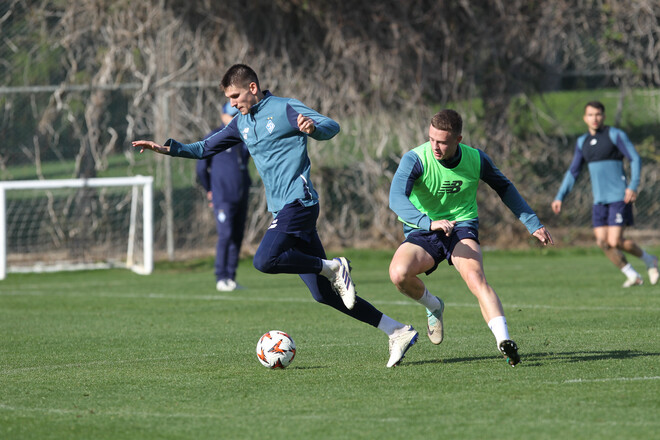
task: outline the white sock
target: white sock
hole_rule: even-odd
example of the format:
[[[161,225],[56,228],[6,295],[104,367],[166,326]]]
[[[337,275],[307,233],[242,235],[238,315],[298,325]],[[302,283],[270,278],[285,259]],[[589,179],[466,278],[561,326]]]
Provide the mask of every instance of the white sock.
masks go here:
[[[335,272],[339,264],[339,262],[335,260],[328,260],[322,259],[322,268],[320,274],[331,280],[335,277],[336,272]]]
[[[492,319],[488,322],[488,326],[491,330],[496,339],[497,344],[499,347],[499,343],[504,340],[510,339],[506,322],[506,318],[503,316],[499,316]]]
[[[383,314],[381,319],[378,325],[378,329],[382,330],[384,332],[390,337],[399,330],[405,327],[405,325],[395,320],[384,314]]]
[[[635,271],[635,270],[630,263],[627,263],[621,270],[622,273],[625,274],[628,279],[635,279],[641,276]]]
[[[426,287],[423,296],[417,301],[431,311],[434,311],[441,307],[440,300],[435,296],[430,294],[430,293]]]
[[[656,259],[654,255],[649,254],[645,251],[643,251],[643,256],[642,254],[641,258],[644,262],[646,264],[647,268],[650,268],[655,266]]]

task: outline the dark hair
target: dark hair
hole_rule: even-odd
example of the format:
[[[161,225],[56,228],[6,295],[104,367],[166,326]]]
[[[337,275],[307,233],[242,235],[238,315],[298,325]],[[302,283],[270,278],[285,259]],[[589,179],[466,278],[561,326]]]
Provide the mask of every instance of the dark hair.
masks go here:
[[[220,86],[224,89],[233,86],[243,88],[248,88],[249,84],[253,82],[259,87],[259,83],[257,75],[253,69],[244,64],[235,64],[229,68],[223,77]]]
[[[599,101],[589,101],[585,106],[585,110],[586,112],[586,108],[589,107],[595,108],[599,110],[603,113],[605,113],[605,106]]]
[[[448,131],[457,136],[461,135],[462,131],[462,124],[463,124],[461,116],[455,111],[450,109],[444,109],[439,112],[432,117],[431,124],[435,129],[444,131]]]

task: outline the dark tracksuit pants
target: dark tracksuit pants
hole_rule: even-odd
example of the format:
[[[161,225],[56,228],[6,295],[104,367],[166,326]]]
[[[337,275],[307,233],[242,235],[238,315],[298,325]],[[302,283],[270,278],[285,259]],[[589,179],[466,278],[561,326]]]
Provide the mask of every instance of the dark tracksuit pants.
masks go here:
[[[322,267],[321,259],[326,259],[326,255],[316,229],[316,223],[319,213],[319,207],[318,203],[307,208],[299,202],[294,202],[287,205],[279,211],[264,236],[254,257],[254,266],[260,271],[266,273],[283,273],[298,274],[307,286],[316,301],[330,306],[356,319],[371,325],[377,327],[382,316],[381,312],[368,302],[360,297],[356,297],[356,304],[352,310],[347,309],[339,295],[333,290],[330,281],[320,274]]]

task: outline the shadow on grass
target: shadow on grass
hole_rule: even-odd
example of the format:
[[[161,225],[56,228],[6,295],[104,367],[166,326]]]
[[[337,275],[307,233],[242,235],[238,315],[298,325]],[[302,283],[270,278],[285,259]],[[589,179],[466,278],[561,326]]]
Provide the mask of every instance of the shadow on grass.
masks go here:
[[[530,353],[521,351],[521,365],[530,366],[542,366],[550,362],[570,363],[587,362],[606,360],[621,360],[652,357],[659,357],[660,353],[654,352],[647,352],[632,350],[613,350],[609,351],[593,351],[571,352],[534,352]],[[503,359],[503,357],[494,354],[486,356],[463,357],[459,358],[431,359],[415,361],[404,361],[402,364],[412,365],[445,364],[479,362],[494,359]]]

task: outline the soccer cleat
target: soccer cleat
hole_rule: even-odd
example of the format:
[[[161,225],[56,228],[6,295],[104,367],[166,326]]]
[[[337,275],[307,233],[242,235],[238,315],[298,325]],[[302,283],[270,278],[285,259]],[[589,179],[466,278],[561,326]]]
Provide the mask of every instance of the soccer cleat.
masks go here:
[[[654,256],[654,263],[648,270],[649,281],[651,285],[655,285],[657,284],[660,277],[660,274],[658,268],[658,258]]]
[[[344,257],[333,258],[339,263],[339,266],[335,272],[335,278],[331,281],[333,289],[342,299],[346,307],[350,310],[355,306],[356,297],[355,286],[351,278],[350,272],[351,272],[350,262]]]
[[[216,288],[219,291],[228,292],[226,291],[231,291],[235,290],[237,285],[236,284],[233,280],[228,279],[225,279],[217,281]]]
[[[634,286],[639,286],[643,285],[643,279],[639,276],[635,277],[637,278],[630,278],[625,281],[622,285],[623,288],[628,288]]]
[[[440,302],[440,307],[432,312],[426,308],[428,321],[427,324],[427,334],[431,342],[436,345],[440,344],[443,340],[444,337],[443,320],[444,303],[439,297],[438,299]]]
[[[390,337],[389,342],[389,347],[390,357],[387,364],[387,368],[390,368],[399,364],[399,362],[403,359],[405,354],[410,347],[415,344],[418,338],[418,333],[411,325],[407,325],[395,336]]]
[[[520,357],[518,353],[518,348],[515,342],[507,339],[500,342],[498,347],[500,351],[507,361],[510,366],[515,367],[520,361]]]

